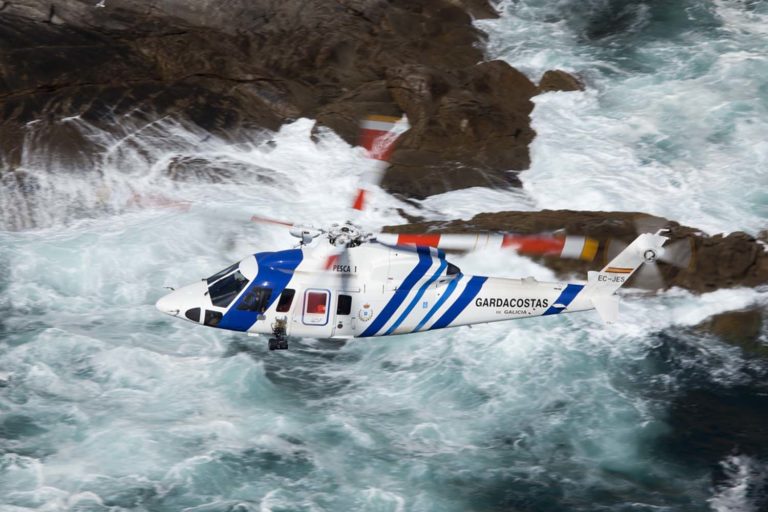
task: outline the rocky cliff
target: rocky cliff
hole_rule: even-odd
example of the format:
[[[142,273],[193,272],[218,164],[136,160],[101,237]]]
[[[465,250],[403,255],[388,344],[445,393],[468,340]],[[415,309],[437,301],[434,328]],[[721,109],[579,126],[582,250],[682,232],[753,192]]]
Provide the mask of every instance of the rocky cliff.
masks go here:
[[[408,115],[414,127],[403,140],[384,185],[394,192],[419,197],[456,188],[479,185],[517,185],[516,172],[529,166],[528,145],[535,135],[529,124],[530,98],[540,90],[526,77],[504,62],[483,62],[484,34],[473,26],[473,18],[496,16],[487,0],[319,0],[314,2],[225,0],[220,2],[169,0],[72,0],[62,1],[16,0],[0,2],[0,172],[6,187],[24,182],[25,152],[49,155],[48,169],[84,171],[95,168],[94,161],[103,150],[83,130],[62,121],[76,117],[97,130],[125,134],[159,119],[171,119],[235,141],[246,139],[261,130],[275,130],[281,123],[300,117],[314,118],[354,143],[360,118],[370,113]],[[580,88],[579,82],[561,71],[545,76],[542,90]]]

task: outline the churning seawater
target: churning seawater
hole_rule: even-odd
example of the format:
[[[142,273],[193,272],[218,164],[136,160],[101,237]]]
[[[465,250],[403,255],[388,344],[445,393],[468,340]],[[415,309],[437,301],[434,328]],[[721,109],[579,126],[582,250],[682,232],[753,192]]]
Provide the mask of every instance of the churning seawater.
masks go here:
[[[627,296],[619,325],[606,327],[591,313],[345,343],[316,340],[293,341],[289,352],[268,352],[265,339],[201,328],[160,315],[152,305],[165,289],[203,277],[252,252],[290,246],[294,242],[283,230],[247,223],[252,213],[304,222],[343,220],[359,176],[369,168],[363,154],[328,132],[310,140],[311,121],[300,120],[271,135],[260,134],[251,142],[235,146],[164,120],[122,137],[101,133],[76,118],[60,122],[76,123],[105,149],[96,173],[44,175],[32,216],[41,229],[0,232],[0,510],[225,511],[363,510],[368,511],[728,510],[757,511],[766,504],[766,448],[752,432],[766,423],[768,364],[733,347],[685,329],[716,313],[768,301],[766,291],[741,289],[696,296],[677,290],[655,297]],[[554,66],[583,74],[590,88],[584,93],[551,93],[537,99],[532,169],[522,174],[524,191],[463,190],[430,198],[418,209],[377,190],[362,222],[370,227],[405,222],[396,209],[436,219],[464,217],[486,210],[553,208],[649,211],[710,231],[757,230],[766,226],[768,60],[765,42],[768,10],[763,2],[641,2],[521,0],[502,4],[503,18],[481,24],[489,32],[491,52],[535,76]],[[550,270],[509,253],[484,253],[454,259],[465,272],[553,279]],[[231,183],[170,182],[161,172],[179,158],[200,159],[238,172]],[[5,227],[24,223],[10,218],[12,199],[1,197]],[[31,146],[25,160],[28,170],[42,174]]]

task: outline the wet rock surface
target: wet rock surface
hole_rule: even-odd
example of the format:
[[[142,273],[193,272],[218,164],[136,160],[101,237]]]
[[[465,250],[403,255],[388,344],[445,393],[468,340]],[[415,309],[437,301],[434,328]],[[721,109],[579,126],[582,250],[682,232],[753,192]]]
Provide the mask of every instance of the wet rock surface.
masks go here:
[[[710,317],[693,328],[694,333],[714,336],[727,343],[741,348],[746,355],[768,358],[768,316],[768,308],[762,305],[754,305],[745,309],[721,313]]]
[[[402,233],[436,233],[497,232],[501,231],[528,234],[562,231],[571,235],[585,235],[597,239],[600,243],[596,258],[591,262],[550,257],[538,258],[564,279],[575,276],[583,280],[588,270],[598,270],[606,264],[618,246],[629,243],[641,232],[654,232],[662,227],[668,229],[669,245],[682,240],[690,244],[692,257],[688,266],[682,269],[659,261],[658,266],[666,288],[677,286],[700,294],[722,288],[745,286],[753,287],[768,284],[768,254],[760,241],[745,233],[739,232],[709,236],[697,230],[663,218],[635,212],[593,212],[562,210],[546,210],[538,212],[505,212],[480,214],[471,219],[448,222],[418,222],[400,226],[388,226],[384,231]]]
[[[63,117],[78,115],[104,123],[126,120],[116,116],[141,112],[151,117],[173,114],[210,130],[235,135],[236,128],[277,128],[281,122],[301,116],[315,116],[317,109],[361,85],[383,79],[389,67],[418,62],[441,69],[468,66],[482,60],[481,33],[472,26],[470,13],[491,15],[493,9],[481,0],[466,3],[431,0],[404,2],[325,1],[308,3],[273,1],[184,2],[165,0],[151,4],[130,0],[110,0],[101,7],[87,1],[45,2],[35,0],[6,3],[0,16],[0,67],[3,79],[0,85],[0,103],[4,122],[3,145],[5,149],[17,147],[19,138],[10,139],[11,127],[38,120],[50,124]]]
[[[538,88],[540,92],[563,91],[577,91],[584,90],[584,85],[579,79],[564,71],[560,70],[551,70],[544,73],[539,83]]]
[[[530,164],[528,146],[536,134],[530,126],[529,115],[533,108],[532,98],[537,92],[536,86],[523,74],[502,61],[490,61],[450,73],[443,73],[421,66],[403,66],[388,70],[387,86],[399,107],[407,114],[412,127],[403,137],[392,157],[392,164],[381,184],[389,191],[412,197],[424,197],[446,191],[477,186],[508,186],[521,184],[515,172],[526,169]]]
[[[484,35],[471,21],[498,15],[488,0],[443,0],[389,1],[351,0],[310,2],[229,0],[225,2],[162,0],[149,4],[135,0],[111,0],[104,2],[22,0],[4,3],[0,15],[0,174],[20,168],[61,172],[68,169],[80,172],[96,169],[103,145],[88,135],[95,129],[117,134],[139,130],[158,119],[173,119],[236,142],[262,129],[275,130],[283,123],[299,117],[316,117],[319,126],[330,127],[351,143],[356,143],[359,121],[368,114],[408,115],[414,128],[404,136],[384,185],[393,192],[418,197],[470,186],[519,186],[516,172],[529,166],[528,145],[535,135],[529,124],[532,97],[540,90],[522,74],[504,62],[483,62]],[[569,75],[559,70],[544,82],[566,91]],[[28,153],[51,155],[49,162],[29,162]]]

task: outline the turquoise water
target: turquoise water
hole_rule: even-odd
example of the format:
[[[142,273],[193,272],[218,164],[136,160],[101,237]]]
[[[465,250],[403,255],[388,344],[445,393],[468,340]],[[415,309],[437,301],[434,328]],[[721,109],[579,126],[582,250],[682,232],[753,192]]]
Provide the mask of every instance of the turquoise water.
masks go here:
[[[676,289],[658,297],[628,296],[622,304],[622,323],[606,328],[592,313],[347,343],[315,340],[293,341],[288,352],[269,353],[265,340],[198,327],[160,315],[152,306],[165,289],[202,277],[251,252],[289,246],[293,240],[281,230],[247,223],[253,213],[305,221],[344,219],[337,206],[353,196],[358,177],[368,169],[363,154],[329,133],[310,141],[311,120],[299,120],[274,135],[235,147],[165,121],[129,141],[90,131],[107,148],[97,176],[82,179],[45,177],[44,198],[32,213],[39,228],[0,232],[0,510],[221,511],[362,510],[366,511],[727,510],[758,511],[765,503],[766,447],[759,425],[766,424],[766,362],[686,329],[712,314],[768,301],[765,290],[726,290],[696,297]],[[549,94],[537,99],[532,169],[524,174],[524,192],[470,189],[425,200],[429,218],[467,217],[483,209],[558,207],[652,211],[711,231],[756,230],[766,225],[765,168],[765,5],[761,2],[642,2],[506,2],[502,19],[481,24],[489,33],[491,51],[534,75],[556,66],[582,74],[590,89],[582,94]],[[550,270],[508,253],[484,253],[454,259],[467,272],[552,279]],[[184,155],[240,169],[236,182],[211,185],[195,180],[171,184],[161,174],[171,160]],[[363,222],[372,227],[404,221],[397,210],[420,211],[377,190]],[[9,212],[12,201],[3,195],[0,211]]]

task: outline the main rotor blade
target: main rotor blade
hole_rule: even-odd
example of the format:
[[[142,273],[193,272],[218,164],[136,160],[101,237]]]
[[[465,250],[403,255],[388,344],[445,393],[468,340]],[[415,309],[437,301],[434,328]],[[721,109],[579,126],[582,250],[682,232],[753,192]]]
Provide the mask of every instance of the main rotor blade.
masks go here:
[[[504,233],[499,234],[491,233],[463,234],[393,234],[383,233],[376,236],[378,241],[387,244],[401,246],[405,245],[426,246],[452,251],[460,251],[465,252],[479,250],[486,248],[509,248],[523,255],[554,256],[592,261],[597,253],[598,245],[597,241],[588,237],[547,233],[530,235],[526,234]]]
[[[348,249],[347,247],[342,245],[343,246],[335,246],[325,260],[323,267],[323,270],[331,270],[334,265],[340,265],[341,257],[347,253]]]
[[[295,225],[294,223],[284,221],[256,215],[253,215],[250,220],[253,222],[272,224],[285,226],[287,227],[291,227]]]
[[[371,187],[376,186],[381,182],[385,171],[389,164],[389,160],[398,139],[410,126],[405,115],[401,118],[389,116],[381,116],[373,115],[365,118],[361,124],[360,143],[366,150],[371,162],[370,169],[362,177],[352,207],[355,210],[361,211],[365,209],[368,191]]]
[[[627,248],[629,244],[621,240],[617,239],[609,239],[607,247],[605,253],[605,264],[608,264],[622,252]]]
[[[415,253],[418,252],[418,247],[425,247],[422,245],[399,245],[396,243],[389,243],[389,241],[383,241],[378,238],[383,234],[379,234],[376,238],[372,238],[368,240],[368,242],[377,244],[395,250],[406,252],[411,252]]]

